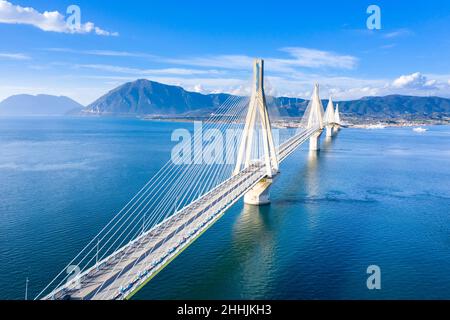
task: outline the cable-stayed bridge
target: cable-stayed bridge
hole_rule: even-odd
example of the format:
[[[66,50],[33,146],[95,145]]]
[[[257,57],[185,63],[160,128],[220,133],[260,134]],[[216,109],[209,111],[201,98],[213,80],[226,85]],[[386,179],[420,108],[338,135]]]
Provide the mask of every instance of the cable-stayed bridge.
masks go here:
[[[172,153],[172,158],[125,206],[99,233],[41,292],[35,299],[121,300],[129,298],[150,280],[220,218],[233,204],[243,197],[246,204],[257,205],[270,203],[269,188],[280,169],[280,164],[301,145],[309,139],[309,150],[318,150],[320,135],[325,127],[328,136],[332,136],[340,127],[339,109],[335,109],[331,98],[325,113],[320,99],[318,84],[314,88],[314,92],[300,122],[300,128],[291,135],[281,137],[274,134],[264,91],[264,61],[257,59],[254,64],[254,74],[251,97],[233,97],[220,106],[202,128],[202,132],[191,140],[188,132],[175,132],[171,137],[183,142]]]

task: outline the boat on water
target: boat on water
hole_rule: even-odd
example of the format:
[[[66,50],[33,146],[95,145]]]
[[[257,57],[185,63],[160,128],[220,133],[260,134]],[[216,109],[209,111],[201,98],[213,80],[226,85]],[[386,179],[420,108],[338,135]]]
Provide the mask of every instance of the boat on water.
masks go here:
[[[418,127],[417,128],[413,128],[414,133],[415,132],[422,133],[427,131],[427,130],[426,128]]]

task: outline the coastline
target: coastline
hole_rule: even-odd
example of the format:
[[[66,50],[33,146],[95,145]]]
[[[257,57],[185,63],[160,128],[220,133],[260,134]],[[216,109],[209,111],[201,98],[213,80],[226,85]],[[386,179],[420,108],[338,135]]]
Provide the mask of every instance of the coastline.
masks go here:
[[[375,129],[381,129],[387,127],[417,127],[443,125],[450,125],[450,117],[446,117],[441,119],[426,118],[416,119],[394,118],[385,119],[381,118],[372,118],[356,117],[352,115],[347,115],[343,115],[344,120],[342,126],[352,128]],[[0,116],[0,119],[21,118],[77,118],[113,118],[134,119],[153,122],[193,123],[197,121],[206,122],[211,122],[211,118],[208,116],[195,117],[177,116],[156,116],[142,115],[120,114],[111,114],[107,113],[103,114],[93,113],[81,113],[79,114],[71,114],[52,116],[53,115],[4,116]],[[284,118],[272,120],[272,126],[276,128],[296,128],[300,127],[300,118],[288,118]],[[224,121],[222,118],[213,122],[220,123]],[[234,122],[239,124],[239,121]]]
[[[389,119],[368,120],[352,119],[352,121],[344,121],[343,126],[354,128],[372,129],[390,127],[416,127],[442,125],[450,125],[450,119],[443,120],[425,119],[421,120]],[[190,123],[198,121],[207,121],[210,119],[206,117],[197,118],[191,117],[169,117],[165,118],[159,117],[136,117],[145,121],[168,122],[175,122]],[[272,121],[272,126],[276,128],[296,128],[300,127],[300,120],[295,118],[293,119],[279,119]],[[217,121],[215,122],[219,123],[222,121]]]

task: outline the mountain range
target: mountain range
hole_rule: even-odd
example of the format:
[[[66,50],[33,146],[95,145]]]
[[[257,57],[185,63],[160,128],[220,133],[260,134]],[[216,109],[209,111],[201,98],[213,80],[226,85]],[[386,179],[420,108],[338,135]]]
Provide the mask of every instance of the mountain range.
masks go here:
[[[70,112],[79,112],[82,110],[83,106],[77,102],[65,96],[39,95],[33,95],[21,94],[12,96],[0,102],[0,116],[42,116],[47,115],[51,116],[64,115]]]
[[[231,96],[223,93],[206,95],[198,93],[186,91],[182,87],[167,85],[143,79],[127,83],[109,92],[86,107],[83,112],[88,114],[141,115],[164,116],[168,117],[175,116],[207,116]],[[426,118],[437,118],[450,115],[450,99],[435,97],[422,97],[395,95],[380,97],[366,97],[356,100],[338,102],[342,113],[357,117],[390,118],[397,118],[414,116]],[[286,117],[297,117],[302,115],[308,104],[308,100],[285,97],[267,97],[268,103],[273,108],[277,108],[276,113]],[[327,104],[328,100],[323,100],[324,108]]]
[[[126,83],[112,90],[85,107],[82,106],[70,98],[41,95],[36,96],[24,95],[13,96],[0,103],[0,115],[57,115],[66,114],[132,116],[181,117],[194,117],[207,116],[215,110],[232,95],[223,93],[213,94],[203,94],[195,92],[189,92],[178,86],[167,85],[149,80],[140,79],[133,82]],[[388,118],[408,118],[439,119],[450,116],[450,99],[435,97],[425,97],[394,95],[380,97],[366,97],[356,100],[338,102],[341,113],[353,117]],[[268,103],[276,113],[283,117],[297,117],[302,115],[308,104],[308,100],[285,97],[267,97]],[[326,107],[328,100],[323,100],[324,107]]]

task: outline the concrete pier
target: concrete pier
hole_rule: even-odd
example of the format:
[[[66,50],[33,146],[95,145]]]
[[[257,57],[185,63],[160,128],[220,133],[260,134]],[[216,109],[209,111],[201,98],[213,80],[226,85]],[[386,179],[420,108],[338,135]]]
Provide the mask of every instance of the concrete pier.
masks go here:
[[[326,137],[332,137],[336,131],[335,130],[334,126],[332,125],[327,125],[326,128]]]
[[[270,187],[273,183],[273,179],[269,178],[265,178],[263,179],[257,183],[257,185],[244,195],[244,203],[252,205],[263,205],[270,204]]]
[[[319,131],[315,133],[310,137],[310,143],[309,150],[312,151],[316,151],[320,150],[320,137],[322,133],[322,131]]]

